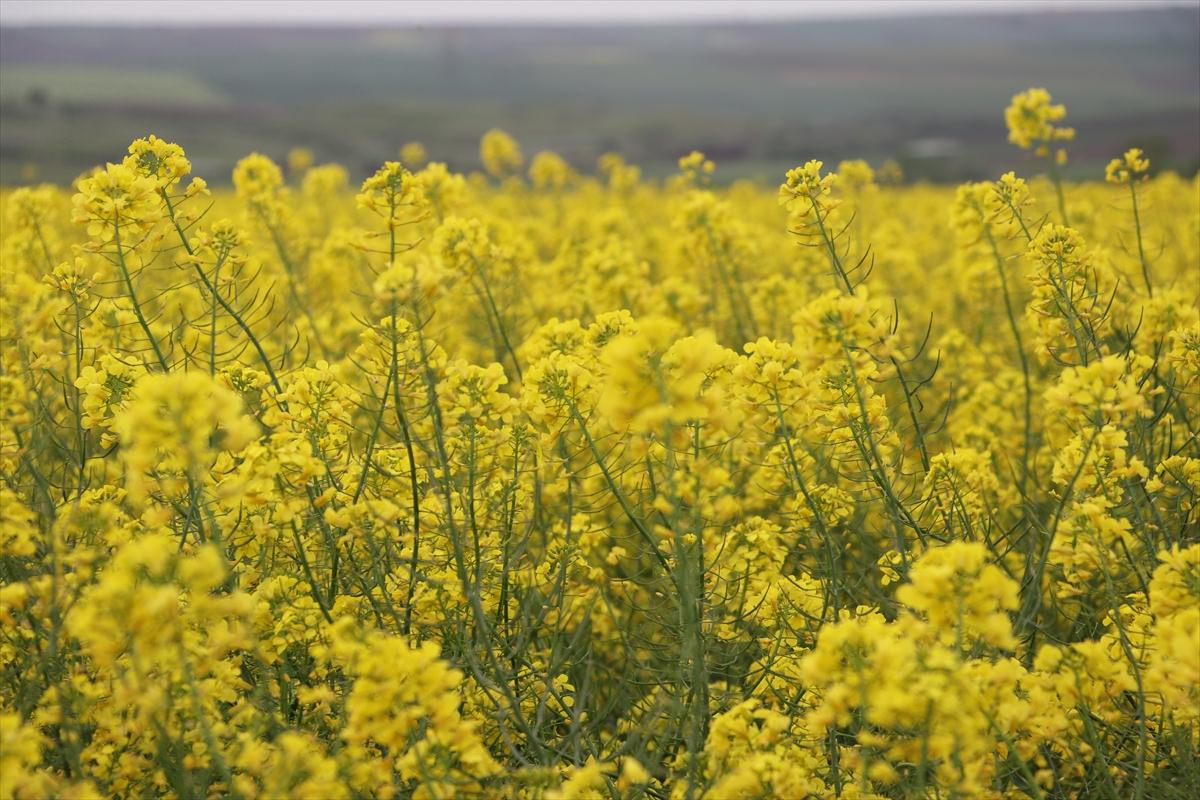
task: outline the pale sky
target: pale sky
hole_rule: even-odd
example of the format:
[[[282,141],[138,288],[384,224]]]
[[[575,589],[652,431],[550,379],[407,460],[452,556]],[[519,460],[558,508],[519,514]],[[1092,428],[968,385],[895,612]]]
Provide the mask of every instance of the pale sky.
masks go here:
[[[1011,11],[1058,11],[1115,9],[1147,5],[1196,5],[1200,0],[1031,0],[507,0],[404,0],[7,0],[0,0],[0,25],[143,25],[152,26],[205,25],[385,25],[556,24],[629,24],[663,22],[748,21],[953,13],[981,13]]]

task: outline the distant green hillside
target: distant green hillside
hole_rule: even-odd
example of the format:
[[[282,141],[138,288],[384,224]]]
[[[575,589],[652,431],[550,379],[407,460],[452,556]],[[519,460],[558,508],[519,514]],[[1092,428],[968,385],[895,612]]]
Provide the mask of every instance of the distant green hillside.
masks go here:
[[[136,103],[141,104],[178,104],[190,106],[208,106],[225,102],[224,94],[192,73],[121,67],[104,67],[77,65],[12,64],[0,68],[0,104],[19,104],[23,101],[35,101],[38,94],[57,103],[90,104]]]
[[[837,21],[735,26],[546,29],[266,30],[0,29],[0,181],[13,182],[27,163],[37,165],[43,177],[62,180],[117,154],[130,139],[150,131],[181,141],[205,173],[220,180],[237,157],[252,148],[280,157],[293,145],[304,145],[361,173],[413,138],[424,141],[432,155],[463,169],[475,168],[478,135],[493,124],[509,128],[530,151],[552,147],[586,169],[603,150],[618,149],[655,171],[665,171],[677,155],[698,146],[717,158],[723,177],[769,174],[807,157],[898,157],[912,176],[947,180],[991,173],[1017,156],[1005,141],[1000,111],[1016,90],[1043,84],[1067,105],[1080,134],[1071,169],[1087,174],[1118,150],[1137,141],[1162,165],[1194,170],[1200,153],[1200,7],[1126,11]]]

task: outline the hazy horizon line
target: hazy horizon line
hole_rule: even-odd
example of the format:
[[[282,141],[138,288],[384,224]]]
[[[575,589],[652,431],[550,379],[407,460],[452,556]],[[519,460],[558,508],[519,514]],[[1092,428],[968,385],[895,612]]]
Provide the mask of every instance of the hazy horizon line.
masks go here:
[[[262,0],[187,2],[120,0],[95,0],[85,4],[64,0],[0,0],[0,28],[115,28],[156,29],[194,27],[210,28],[351,29],[385,26],[398,29],[427,28],[562,28],[699,26],[974,16],[1006,16],[1026,14],[1079,14],[1159,8],[1200,8],[1200,0],[809,0],[800,3],[787,0],[697,0],[688,3],[652,0],[633,3],[581,0],[571,3],[548,3],[535,0],[512,0],[503,4],[481,0],[455,2],[394,4],[367,0],[345,0],[336,4],[303,0],[286,4],[288,20],[280,20],[281,3]]]

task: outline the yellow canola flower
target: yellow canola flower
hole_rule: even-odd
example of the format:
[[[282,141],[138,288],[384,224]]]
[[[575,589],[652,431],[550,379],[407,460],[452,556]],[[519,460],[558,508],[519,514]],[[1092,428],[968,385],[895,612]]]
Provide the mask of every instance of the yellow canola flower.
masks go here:
[[[244,415],[239,397],[204,373],[191,372],[180,374],[160,374],[143,376],[130,388],[131,398],[124,410],[114,418],[113,429],[122,445],[122,456],[126,465],[127,488],[134,499],[144,497],[154,481],[169,495],[187,490],[187,485],[204,479],[219,451],[238,451],[257,436],[257,425]]]
[[[136,171],[140,174],[153,179],[161,189],[170,191],[180,180],[191,172],[191,165],[180,146],[163,140],[152,135],[147,138],[135,140],[128,148],[129,155],[125,158],[123,165]]]
[[[400,149],[399,154],[402,162],[418,167],[423,166],[428,160],[428,154],[425,147],[421,142],[415,141],[405,143]]]
[[[1123,184],[1145,177],[1150,165],[1149,160],[1145,158],[1141,149],[1137,148],[1131,148],[1125,152],[1121,158],[1113,159],[1106,165],[1105,176],[1106,181],[1110,183]]]
[[[74,208],[73,221],[86,225],[88,236],[105,243],[120,238],[126,246],[133,244],[163,217],[162,202],[158,194],[160,179],[142,174],[139,170],[125,164],[108,164],[105,169],[79,182],[78,191],[72,199]]]
[[[1017,585],[996,566],[988,563],[990,555],[983,543],[955,543],[927,551],[910,570],[909,583],[898,589],[897,598],[912,610],[921,614],[944,637],[965,644],[976,637],[990,646],[1011,650],[1016,648],[1008,612],[1015,611],[1018,605]]]
[[[233,171],[232,180],[239,198],[259,202],[273,198],[283,183],[282,173],[277,164],[265,155],[253,153],[238,161]]]
[[[1011,104],[1005,109],[1004,116],[1008,129],[1008,140],[1022,149],[1036,149],[1039,155],[1045,155],[1050,145],[1056,142],[1072,141],[1076,133],[1073,128],[1056,126],[1066,117],[1065,105],[1054,103],[1049,92],[1043,88],[1031,88],[1012,97]]]
[[[1189,759],[1200,734],[1199,545],[1200,318],[1194,277],[1200,258],[1200,184],[1129,153],[1109,172],[1121,185],[1007,173],[957,187],[903,183],[895,166],[801,160],[775,184],[710,182],[713,162],[697,150],[660,181],[613,153],[591,175],[546,152],[526,164],[511,136],[487,135],[488,178],[406,153],[362,175],[358,163],[279,167],[260,154],[239,161],[231,187],[193,175],[182,147],[147,135],[67,189],[46,184],[0,192],[0,797],[491,798],[616,797],[1070,798],[1195,795]],[[1044,93],[1020,96],[1013,127],[1032,150],[1066,142],[1064,112]]]
[[[503,178],[515,173],[524,164],[524,158],[519,145],[515,139],[505,132],[499,129],[493,129],[485,133],[480,142],[480,158],[486,171],[495,178]]]

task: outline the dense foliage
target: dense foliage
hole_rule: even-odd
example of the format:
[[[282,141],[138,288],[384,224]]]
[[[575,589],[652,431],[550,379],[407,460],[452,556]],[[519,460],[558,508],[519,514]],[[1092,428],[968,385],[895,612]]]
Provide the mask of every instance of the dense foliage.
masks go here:
[[[1200,217],[1197,180],[1157,175],[1136,149],[1115,160],[1103,182],[1063,185],[1056,176],[1072,133],[1045,91],[1017,96],[1007,115],[1013,142],[1043,158],[1049,176],[944,187],[902,186],[861,162],[797,167],[775,193],[750,184],[710,188],[713,164],[695,152],[660,186],[614,154],[587,178],[550,152],[525,162],[515,141],[495,130],[481,142],[486,175],[454,175],[412,146],[350,193],[342,167],[247,156],[233,172],[234,191],[209,191],[178,146],[150,137],[66,191],[46,185],[4,193],[0,443],[0,797],[726,797],[1192,797],[1200,785]]]

